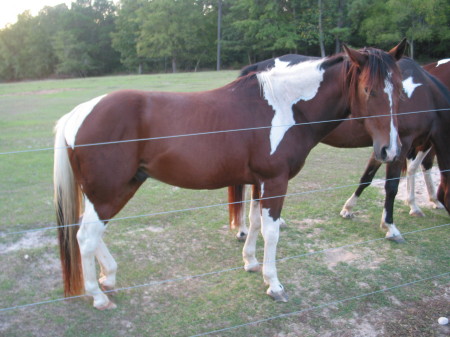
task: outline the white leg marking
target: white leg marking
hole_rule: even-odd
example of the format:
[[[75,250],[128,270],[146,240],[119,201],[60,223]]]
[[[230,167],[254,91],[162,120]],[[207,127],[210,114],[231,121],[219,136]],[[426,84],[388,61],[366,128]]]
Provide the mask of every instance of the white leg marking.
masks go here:
[[[382,214],[381,225],[380,223],[381,228],[387,229],[387,232],[385,237],[388,239],[398,239],[398,238],[402,239],[402,236],[400,232],[395,225],[395,224],[386,222],[386,210],[384,209]]]
[[[95,98],[87,102],[82,103],[76,107],[69,113],[65,123],[64,132],[65,138],[68,145],[74,148],[75,144],[75,139],[78,131],[86,117],[88,116],[101,99],[107,95],[103,95]]]
[[[99,218],[91,202],[85,197],[85,211],[80,228],[77,234],[82,262],[86,294],[93,297],[94,301],[94,307],[100,309],[111,308],[111,303],[107,296],[100,290],[96,277],[95,255],[100,245],[101,239],[105,229],[103,222]]]
[[[249,218],[250,226],[248,234],[243,249],[243,259],[245,264],[244,267],[246,271],[259,271],[260,267],[259,263],[256,258],[256,243],[260,228],[261,228],[260,201],[251,200]]]
[[[95,255],[100,265],[101,270],[99,282],[102,286],[103,290],[113,290],[115,286],[116,282],[117,264],[116,262],[110,253],[106,245],[101,238]]]
[[[426,154],[426,153],[420,151],[414,160],[407,160],[407,191],[408,196],[406,202],[410,206],[410,210],[409,214],[415,216],[424,216],[424,215],[420,208],[416,203],[415,194],[415,183],[416,173],[422,161]]]
[[[296,123],[293,116],[292,105],[301,100],[310,100],[315,97],[322,81],[324,70],[319,68],[324,59],[321,60],[307,61],[295,65],[289,66],[289,62],[276,61],[274,67],[266,71],[258,73],[257,77],[263,92],[264,97],[273,109],[275,113],[271,123],[272,127],[270,133],[271,155],[275,152],[288,129]]]
[[[347,200],[342,209],[340,213],[340,215],[344,218],[350,218],[354,217],[353,208],[357,203],[358,197],[357,197],[354,192],[351,197]]]
[[[269,285],[267,292],[269,295],[271,294],[283,292],[284,288],[279,281],[277,276],[276,261],[276,250],[279,237],[279,233],[280,219],[274,220],[269,214],[269,209],[262,209],[262,234],[264,238],[264,252],[263,275],[265,283]]]
[[[444,207],[441,202],[437,199],[437,192],[432,178],[431,169],[427,170],[423,170],[423,174],[428,193],[430,202],[433,203],[433,208],[436,209],[443,209]]]

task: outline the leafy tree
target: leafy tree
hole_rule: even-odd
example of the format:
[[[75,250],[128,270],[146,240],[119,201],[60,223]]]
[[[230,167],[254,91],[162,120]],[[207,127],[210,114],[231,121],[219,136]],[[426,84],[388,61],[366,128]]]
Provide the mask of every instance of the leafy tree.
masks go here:
[[[410,43],[410,56],[414,58],[414,53],[416,42],[423,43],[428,41],[432,41],[437,37],[445,41],[448,48],[450,37],[449,19],[448,14],[450,6],[447,0],[430,0],[426,1],[416,0],[374,0],[368,7],[368,11],[366,16],[362,22],[362,28],[368,43],[379,45],[386,47],[398,41],[403,37],[407,37]]]
[[[173,72],[177,71],[178,62],[185,62],[194,61],[198,63],[200,58],[205,54],[210,54],[214,55],[215,49],[215,29],[211,29],[211,25],[215,27],[216,12],[214,16],[207,2],[199,0],[155,0],[145,4],[139,11],[139,19],[141,23],[141,29],[137,44],[137,55],[141,57],[164,58],[170,58]]]
[[[114,29],[115,8],[112,2],[107,0],[78,0],[72,3],[71,9],[66,13],[63,25],[54,38],[54,47],[58,60],[57,69],[59,73],[72,75],[73,74],[85,76],[102,74],[111,72],[119,66],[119,54],[111,47],[111,33]]]
[[[111,34],[112,38],[112,47],[121,54],[120,59],[125,68],[129,70],[135,69],[139,69],[138,72],[142,74],[143,64],[145,63],[146,57],[139,57],[137,51],[137,43],[141,30],[142,23],[139,19],[139,10],[144,6],[147,1],[145,0],[122,0],[118,12],[115,24],[115,31]]]

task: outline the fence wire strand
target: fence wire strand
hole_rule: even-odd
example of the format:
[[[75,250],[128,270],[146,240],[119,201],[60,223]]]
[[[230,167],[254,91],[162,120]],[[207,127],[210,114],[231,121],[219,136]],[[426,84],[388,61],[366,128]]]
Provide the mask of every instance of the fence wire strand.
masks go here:
[[[106,219],[100,221],[111,223],[120,221],[140,218],[180,213],[185,212],[194,211],[218,207],[228,206],[234,204],[246,204],[251,202],[251,200],[242,200],[244,201],[228,203],[228,202],[209,205],[199,206],[181,209],[148,213],[144,214]],[[256,201],[266,200],[311,194],[342,189],[352,187],[357,187],[363,185],[371,185],[372,182],[350,184],[334,187],[330,187],[306,191],[301,192],[289,193],[283,195],[254,199]],[[58,226],[52,226],[12,232],[0,233],[0,237],[6,237],[4,236],[23,234],[60,228],[65,227],[70,227],[79,226],[79,224],[68,224],[70,225]],[[384,179],[378,179],[385,182],[403,179],[422,174],[419,172],[409,176]],[[439,171],[441,173],[450,171],[450,169]],[[90,222],[85,222],[85,224],[90,224]]]
[[[439,278],[442,278],[446,276],[450,276],[450,271],[445,273],[439,274],[405,283],[387,288],[342,299],[329,302],[319,305],[288,313],[286,313],[257,320],[225,328],[210,331],[190,336],[191,337],[197,337],[210,335],[222,332],[228,332],[228,331],[248,326],[262,323],[274,320],[302,314],[306,312],[312,311],[324,308],[329,306],[342,304],[351,301],[374,295],[404,287],[414,285],[418,283],[428,281]]]
[[[205,332],[190,337],[197,337],[220,333],[248,326],[297,315],[330,306],[340,304],[404,287],[411,286],[419,283],[449,276],[450,272],[443,273],[382,289],[338,300],[332,301],[326,303],[295,311],[265,318],[241,324]],[[82,147],[95,146],[157,140],[235,132],[240,132],[269,129],[275,127],[298,126],[340,122],[351,119],[356,120],[361,120],[370,118],[391,117],[389,115],[354,117],[342,119],[338,119],[301,123],[296,123],[292,125],[265,126],[259,127],[224,130],[148,138],[77,145],[74,147]],[[124,291],[176,282],[178,282],[244,269],[240,266],[214,271],[169,279],[115,289],[114,291]],[[111,222],[130,219],[198,210],[229,205],[231,203],[220,203],[217,204],[174,210],[150,213],[146,214],[116,218],[105,220]],[[385,240],[384,238],[377,238],[360,242],[322,250],[295,255],[282,258],[275,260],[278,262],[315,255],[343,248],[348,248],[371,243],[378,241]],[[55,303],[68,300],[85,297],[88,295],[80,295],[78,296],[66,297],[30,303],[4,308],[0,308],[0,312],[5,312],[20,309],[24,309],[41,305]],[[293,193],[266,198],[256,199],[260,200],[302,195],[359,186],[360,185],[370,185],[370,183],[363,183],[359,184],[352,184],[335,187],[331,187],[308,191]],[[9,155],[56,150],[54,147],[32,149],[0,152],[0,155]],[[39,228],[0,234],[2,236],[27,233],[51,229],[57,229],[59,226],[50,226],[52,227]],[[448,227],[449,223],[403,233],[403,236],[410,235],[430,230]],[[450,109],[445,109],[423,110],[410,112],[398,113],[397,116],[437,111],[446,111]],[[384,181],[402,179],[400,178],[384,179]],[[245,200],[241,203],[247,203],[251,200]],[[68,226],[78,226],[78,224],[66,225]],[[56,149],[70,148],[68,146]],[[440,172],[445,172],[450,170],[444,170]]]
[[[132,286],[119,288],[109,291],[105,291],[105,293],[114,292],[118,292],[137,289],[139,288],[155,286],[170,283],[185,281],[198,278],[215,275],[238,270],[243,270],[242,265],[237,267],[233,267],[216,271],[207,272],[199,274],[184,276],[176,278],[150,282]],[[345,248],[349,248],[367,244],[379,241],[386,240],[385,238],[378,238],[336,247],[327,248],[320,250],[286,257],[275,260],[275,262],[281,262],[298,258],[311,256],[336,250]],[[79,298],[88,297],[88,295],[78,295],[75,296],[53,299],[4,308],[0,308],[0,312],[4,312],[19,309],[23,309],[40,305],[54,303]],[[435,226],[402,233],[403,236],[411,235],[417,233],[446,227],[450,226],[450,223]],[[265,263],[260,263],[258,264],[262,265]],[[271,261],[266,262],[271,264]]]
[[[87,144],[75,145],[74,148],[83,147],[87,147],[104,145],[119,144],[135,142],[147,141],[168,139],[186,137],[206,135],[235,132],[251,131],[267,129],[275,127],[289,127],[329,123],[342,122],[348,120],[360,120],[385,117],[392,117],[389,113],[384,115],[353,117],[337,119],[317,121],[300,123],[285,125],[266,126],[258,127],[244,128],[224,130],[200,132],[196,133],[174,135],[168,136],[155,137],[135,139],[117,141],[93,143]],[[50,151],[56,149],[67,149],[72,147],[70,146],[66,146],[64,147],[56,147],[58,148],[51,147],[23,150],[0,152],[0,155],[7,155],[27,153],[35,152]],[[446,111],[450,110],[450,108],[443,108],[441,109],[423,110],[399,113],[395,114],[398,116],[428,112]]]

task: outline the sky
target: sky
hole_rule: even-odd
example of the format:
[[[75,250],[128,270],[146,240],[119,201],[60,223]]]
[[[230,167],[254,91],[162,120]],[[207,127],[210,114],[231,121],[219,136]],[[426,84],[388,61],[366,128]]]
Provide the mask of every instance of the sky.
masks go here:
[[[26,10],[31,10],[31,14],[34,16],[38,14],[39,10],[46,6],[54,6],[58,4],[65,3],[70,7],[70,5],[73,0],[11,0],[13,1],[5,0],[0,0],[0,29],[4,28],[8,23],[11,24],[17,22],[17,15],[22,13]]]

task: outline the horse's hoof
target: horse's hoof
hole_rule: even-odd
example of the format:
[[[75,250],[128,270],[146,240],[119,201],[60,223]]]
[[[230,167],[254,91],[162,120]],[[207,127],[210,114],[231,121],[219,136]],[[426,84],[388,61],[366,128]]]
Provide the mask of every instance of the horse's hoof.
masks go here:
[[[267,292],[267,293],[274,301],[279,302],[288,302],[288,296],[284,290],[282,290],[279,292],[274,292],[269,289]]]
[[[250,272],[256,272],[254,273],[260,272],[262,268],[260,264],[259,263],[250,265],[244,267],[245,271]]]
[[[117,307],[117,305],[111,301],[110,301],[104,305],[98,306],[96,306],[96,309],[100,310],[100,311],[116,309]]]
[[[350,219],[354,217],[354,213],[351,212],[347,210],[343,209],[342,211],[341,209],[340,215],[345,219]]]
[[[247,237],[247,233],[241,232],[239,232],[237,236],[237,240],[240,242],[245,242],[245,241]]]
[[[386,239],[387,239],[394,242],[399,243],[406,243],[405,239],[400,235],[396,235],[396,236],[387,237],[386,235]]]
[[[425,215],[422,211],[418,210],[414,211],[410,211],[409,213],[411,216],[418,217],[425,217]]]

